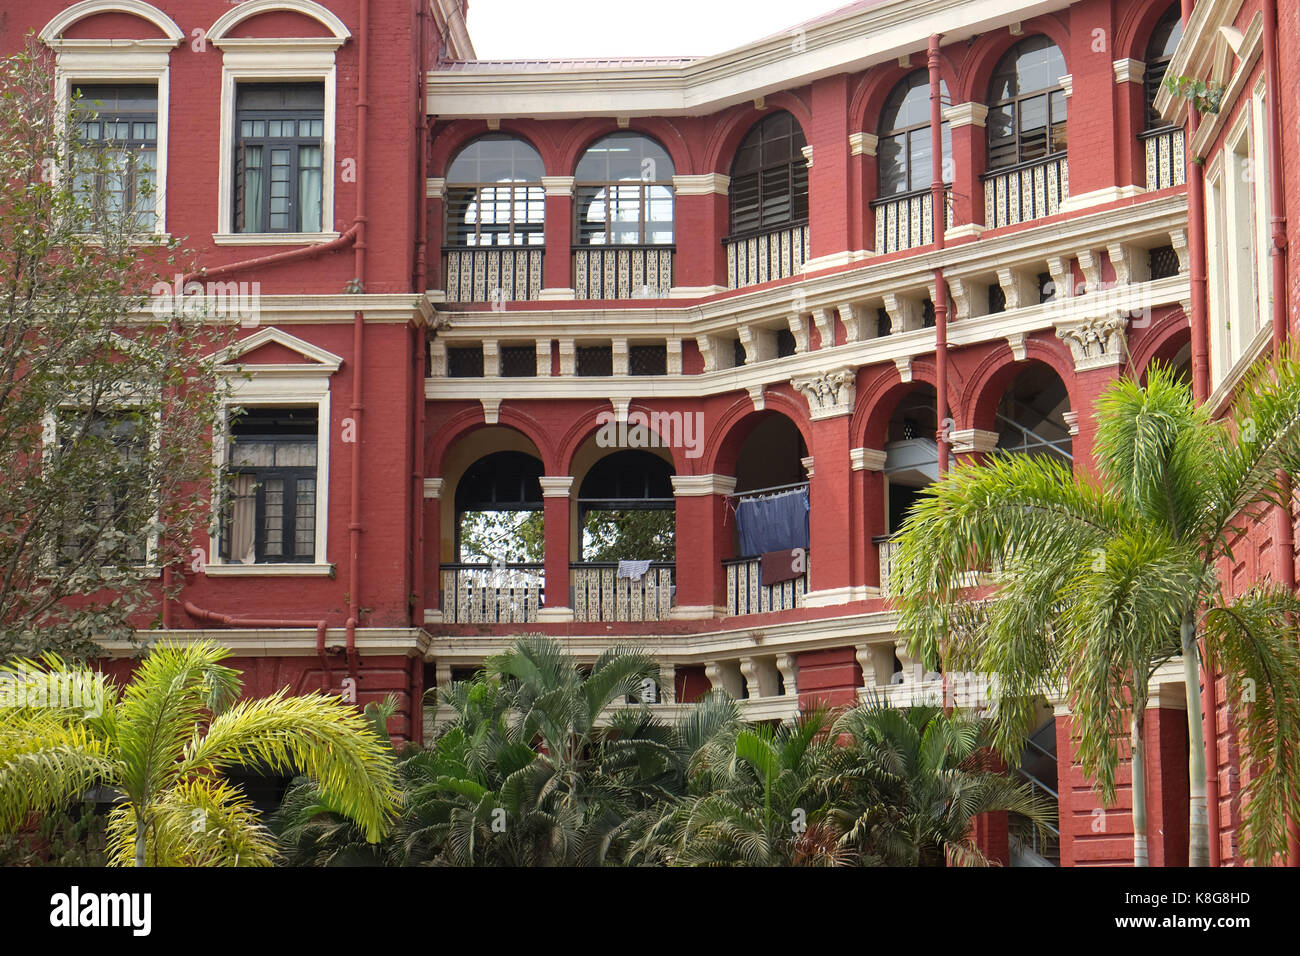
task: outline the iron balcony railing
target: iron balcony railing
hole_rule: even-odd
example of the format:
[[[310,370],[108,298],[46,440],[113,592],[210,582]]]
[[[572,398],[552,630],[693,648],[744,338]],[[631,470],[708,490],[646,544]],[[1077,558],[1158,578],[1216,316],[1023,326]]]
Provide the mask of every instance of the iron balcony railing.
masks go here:
[[[675,565],[670,563],[653,563],[641,579],[619,578],[617,562],[586,562],[571,564],[572,584],[572,604],[575,621],[627,622],[668,620],[675,602]]]
[[[539,247],[500,247],[448,248],[444,253],[444,284],[447,302],[497,302],[537,300],[541,292],[543,277],[543,249]]]
[[[663,298],[668,296],[673,280],[674,247],[666,245],[582,245],[572,250],[575,298],[585,300]]]
[[[1152,191],[1185,184],[1185,146],[1184,131],[1182,127],[1167,127],[1139,133],[1139,138],[1144,148],[1146,175],[1146,189]]]
[[[995,170],[981,176],[985,191],[986,228],[994,228],[1016,224],[1056,214],[1069,194],[1068,158],[1066,153],[1057,153],[1041,159]]]
[[[809,231],[807,222],[785,225],[755,234],[724,239],[728,270],[728,288],[735,289],[797,275],[802,272],[803,265],[810,257]]]
[[[441,605],[444,623],[523,623],[536,621],[545,593],[544,565],[531,564],[445,564],[441,566]]]
[[[726,572],[727,616],[733,616],[762,613],[789,609],[803,606],[803,597],[807,590],[807,573],[795,579],[764,587],[761,583],[761,558],[737,558],[721,562]]]

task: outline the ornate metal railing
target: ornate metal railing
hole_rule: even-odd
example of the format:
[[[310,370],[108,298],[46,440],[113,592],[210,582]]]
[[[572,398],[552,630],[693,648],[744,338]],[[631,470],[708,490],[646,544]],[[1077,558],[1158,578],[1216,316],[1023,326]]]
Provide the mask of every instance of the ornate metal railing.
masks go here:
[[[875,249],[878,254],[890,253],[933,243],[933,194],[928,188],[901,195],[870,202],[875,218]],[[953,219],[951,187],[945,187],[945,215],[946,227],[953,226]]]
[[[539,247],[486,247],[449,249],[444,252],[445,291],[448,302],[497,302],[534,300],[539,297],[543,279],[543,250]]]
[[[1064,152],[1043,159],[1000,169],[983,175],[985,194],[986,227],[993,228],[1015,224],[1049,216],[1059,212],[1061,203],[1069,196],[1068,157]]]
[[[1185,148],[1184,131],[1181,126],[1147,131],[1138,135],[1143,144],[1145,152],[1146,187],[1149,191],[1185,184]]]
[[[810,256],[809,233],[808,224],[789,225],[746,237],[724,239],[728,268],[728,288],[734,289],[782,278],[798,275]]]
[[[757,558],[741,558],[724,561],[723,565],[726,570],[727,616],[733,616],[789,609],[803,606],[803,597],[807,589],[807,573],[798,578],[765,587],[761,583],[761,560]]]
[[[573,249],[574,290],[576,299],[623,299],[667,297],[672,284],[674,247],[661,245],[646,246],[612,245],[608,246],[580,246]]]
[[[642,579],[618,578],[616,563],[579,563],[571,565],[573,588],[572,603],[575,621],[623,622],[667,620],[675,603],[674,564],[653,563]]]
[[[895,596],[895,591],[893,579],[893,569],[898,547],[898,543],[896,539],[888,537],[875,537],[874,542],[878,545],[879,563],[880,593],[882,598],[887,598]]]
[[[444,623],[522,623],[535,621],[544,596],[545,586],[543,564],[456,564],[441,566],[442,595],[441,604]]]

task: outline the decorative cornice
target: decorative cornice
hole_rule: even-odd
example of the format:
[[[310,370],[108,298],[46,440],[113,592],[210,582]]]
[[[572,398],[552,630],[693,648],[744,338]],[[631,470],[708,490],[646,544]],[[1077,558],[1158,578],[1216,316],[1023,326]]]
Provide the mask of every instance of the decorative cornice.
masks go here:
[[[700,475],[675,475],[670,477],[675,497],[691,497],[715,495],[730,495],[734,493],[737,481],[735,477],[717,474],[704,474]]]
[[[985,128],[988,108],[985,104],[972,101],[953,105],[943,110],[943,117],[949,124],[950,128],[954,129],[969,125]]]
[[[727,196],[729,188],[730,177],[720,173],[707,173],[692,175],[673,175],[672,180],[676,196],[715,195]]]
[[[1146,64],[1142,61],[1127,58],[1115,60],[1112,64],[1116,83],[1141,83],[1145,77]]]
[[[1084,319],[1079,321],[1056,323],[1056,336],[1068,344],[1072,352],[1077,372],[1117,366],[1122,362],[1125,342],[1126,318],[1118,314]]]
[[[423,495],[425,499],[439,499],[444,482],[443,478],[425,478],[423,481]]]
[[[849,134],[850,151],[851,155],[860,155],[872,157],[876,156],[879,138],[877,135],[865,132],[857,132]]]
[[[790,384],[804,396],[809,405],[811,419],[817,420],[851,414],[856,396],[856,377],[854,369],[846,367],[826,371],[812,376],[792,379]]]
[[[859,447],[850,449],[851,469],[855,471],[871,471],[878,472],[883,471],[887,456],[886,452],[882,450]]]
[[[1000,435],[996,432],[971,428],[951,431],[952,449],[953,454],[972,453],[986,453],[991,452],[996,448]]]
[[[1072,97],[1073,87],[1073,78],[1072,74],[1064,74],[1059,80],[1059,84],[1064,91],[1066,98]]]
[[[426,179],[426,198],[437,200],[445,199],[446,183],[445,178],[439,177],[430,177]]]
[[[541,476],[538,480],[543,492],[543,497],[564,498],[569,496],[574,479],[570,476]]]
[[[541,181],[546,198],[572,198],[575,191],[575,176],[542,176]]]
[[[808,167],[812,167],[813,163],[813,146],[810,144],[801,148],[801,152],[805,159]]]

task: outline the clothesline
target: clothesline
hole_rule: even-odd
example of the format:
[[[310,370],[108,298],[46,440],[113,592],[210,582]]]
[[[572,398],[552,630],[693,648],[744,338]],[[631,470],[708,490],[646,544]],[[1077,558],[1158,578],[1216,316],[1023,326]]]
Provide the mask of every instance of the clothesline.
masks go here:
[[[798,489],[805,489],[809,487],[809,482],[805,481],[755,489],[729,495],[728,499],[741,500],[750,500],[760,498],[774,497],[778,494],[785,493]]]

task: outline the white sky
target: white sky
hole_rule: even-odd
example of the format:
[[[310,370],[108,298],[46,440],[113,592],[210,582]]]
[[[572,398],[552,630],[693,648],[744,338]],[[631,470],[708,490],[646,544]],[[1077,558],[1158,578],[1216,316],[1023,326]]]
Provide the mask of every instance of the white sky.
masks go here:
[[[849,4],[849,0],[634,0],[468,0],[468,28],[477,55],[483,59],[554,58],[608,56],[694,56],[715,54],[769,36],[826,12]]]

